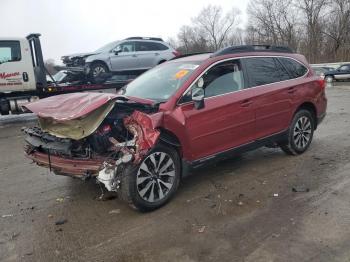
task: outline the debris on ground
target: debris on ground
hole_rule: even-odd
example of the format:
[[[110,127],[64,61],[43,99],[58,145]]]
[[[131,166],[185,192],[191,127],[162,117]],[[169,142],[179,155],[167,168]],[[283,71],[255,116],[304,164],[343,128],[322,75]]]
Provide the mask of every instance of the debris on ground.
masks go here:
[[[54,215],[50,214],[49,213],[48,218],[52,218],[53,216]]]
[[[60,197],[56,199],[56,202],[58,202],[62,203],[64,200],[64,198],[62,197]]]
[[[13,217],[13,214],[4,214],[6,215],[2,215],[2,218]]]
[[[278,197],[280,195],[278,193],[274,193],[273,196],[274,197]]]
[[[109,210],[109,214],[120,214],[120,209],[114,209],[110,211]]]
[[[243,204],[242,200],[241,202],[240,200],[237,204],[239,205],[237,206],[242,206]]]
[[[260,200],[256,200],[256,203],[260,203]]]
[[[57,220],[55,223],[55,225],[62,225],[68,222],[68,220],[66,219],[59,219],[61,220]]]
[[[203,233],[205,230],[206,226],[202,226],[198,229],[198,233]]]
[[[11,240],[15,240],[20,234],[19,232],[17,233],[13,233],[11,236]]]
[[[61,228],[57,229],[56,228],[56,232],[62,232],[64,230]]]
[[[296,186],[292,187],[292,191],[295,192],[309,192],[310,190],[310,189],[303,185],[299,185],[301,186]]]

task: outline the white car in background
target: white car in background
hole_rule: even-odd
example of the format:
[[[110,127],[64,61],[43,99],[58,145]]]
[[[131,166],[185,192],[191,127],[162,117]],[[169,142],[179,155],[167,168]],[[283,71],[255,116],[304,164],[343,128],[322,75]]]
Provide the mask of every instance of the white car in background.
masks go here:
[[[130,37],[123,40],[110,43],[91,53],[80,53],[62,57],[63,63],[71,70],[83,71],[85,75],[88,75],[91,80],[95,80],[103,74],[106,73],[120,73],[124,74],[128,72],[140,72],[145,71],[157,65],[180,55],[181,54],[160,38],[148,37]]]

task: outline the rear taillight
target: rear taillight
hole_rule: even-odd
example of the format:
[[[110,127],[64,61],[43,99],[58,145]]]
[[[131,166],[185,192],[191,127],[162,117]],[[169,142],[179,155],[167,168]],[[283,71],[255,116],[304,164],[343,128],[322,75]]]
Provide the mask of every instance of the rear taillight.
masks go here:
[[[175,57],[177,57],[181,55],[182,54],[178,51],[176,50],[172,52]]]
[[[316,81],[319,83],[319,84],[321,88],[321,90],[325,90],[326,84],[325,80],[321,78]]]

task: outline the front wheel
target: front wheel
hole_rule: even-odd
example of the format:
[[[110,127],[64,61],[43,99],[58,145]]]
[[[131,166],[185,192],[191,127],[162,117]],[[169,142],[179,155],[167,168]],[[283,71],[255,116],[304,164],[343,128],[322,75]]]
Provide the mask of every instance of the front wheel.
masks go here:
[[[150,211],[159,208],[168,202],[174,195],[178,187],[180,180],[180,159],[178,153],[174,148],[161,144],[156,146],[144,158],[139,165],[131,167],[131,166],[125,169],[121,187],[122,198],[129,201],[137,208],[142,211]]]
[[[288,132],[288,137],[286,142],[281,145],[281,149],[286,153],[290,155],[296,155],[301,154],[307,150],[311,143],[313,136],[315,125],[314,117],[310,111],[303,109],[297,112],[294,117],[291,125]]]
[[[103,63],[99,62],[96,62],[92,64],[90,68],[90,78],[92,83],[96,83],[103,82],[105,76],[109,71],[108,67]]]
[[[328,83],[332,83],[334,81],[334,77],[330,75],[325,77],[325,81]]]

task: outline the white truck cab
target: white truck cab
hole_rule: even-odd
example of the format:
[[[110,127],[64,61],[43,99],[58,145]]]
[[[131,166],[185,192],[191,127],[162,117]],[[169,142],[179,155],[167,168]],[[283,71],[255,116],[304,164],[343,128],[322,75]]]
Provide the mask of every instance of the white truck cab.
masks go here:
[[[99,84],[93,84],[85,81],[85,79],[77,83],[66,82],[58,84],[51,76],[52,82],[47,80],[47,70],[45,67],[40,40],[40,34],[29,34],[26,38],[0,37],[0,115],[17,114],[22,113],[22,105],[31,101],[41,98],[59,94],[96,90],[111,89],[119,90],[123,86],[130,81],[124,79],[104,82]]]
[[[31,52],[29,43],[26,38],[9,38],[1,37],[0,40],[0,92],[6,92],[36,90],[36,83]]]

